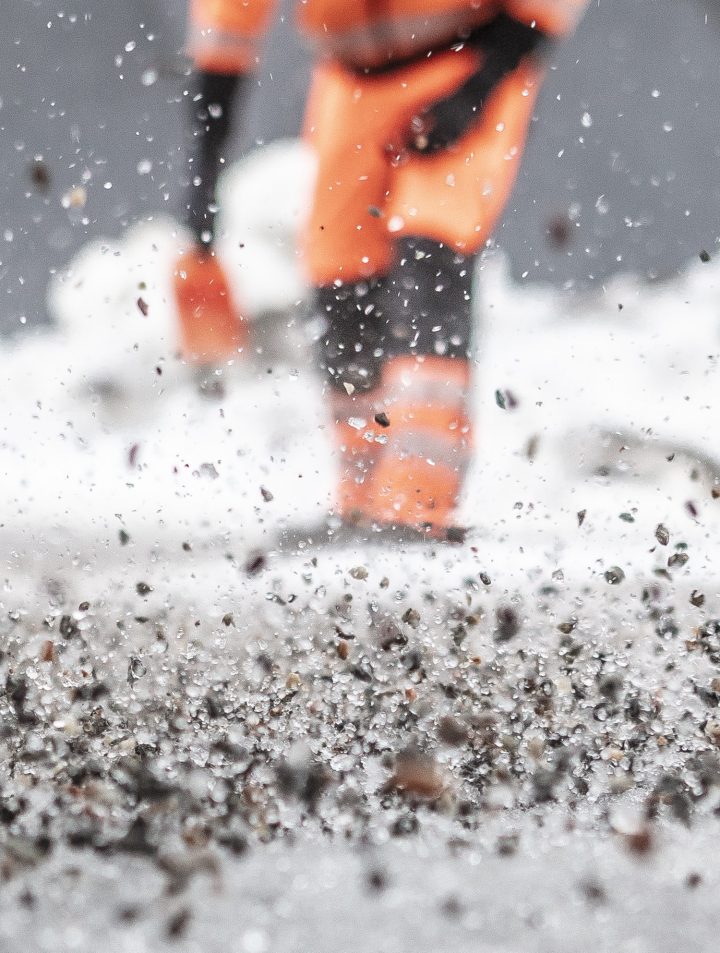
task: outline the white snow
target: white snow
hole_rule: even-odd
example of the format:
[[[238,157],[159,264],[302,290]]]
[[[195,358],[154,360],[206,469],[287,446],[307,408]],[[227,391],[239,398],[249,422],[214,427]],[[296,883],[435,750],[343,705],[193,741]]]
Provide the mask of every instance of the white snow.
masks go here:
[[[297,143],[276,145],[229,172],[225,181],[223,257],[252,324],[252,346],[224,371],[226,395],[220,402],[199,398],[190,370],[179,361],[169,282],[174,254],[188,237],[168,219],[131,228],[121,243],[97,242],[85,249],[48,291],[57,328],[4,344],[0,467],[4,496],[0,533],[7,583],[16,593],[40,572],[107,579],[126,565],[163,567],[183,592],[201,591],[211,578],[217,612],[232,595],[246,553],[256,547],[273,550],[280,527],[314,525],[326,514],[333,482],[333,463],[320,385],[312,372],[301,274],[294,250],[294,236],[306,206],[313,165]],[[678,541],[688,544],[689,564],[674,575],[713,578],[718,561],[720,503],[710,496],[716,472],[715,419],[719,347],[720,266],[700,261],[675,282],[652,286],[621,277],[593,298],[509,282],[500,256],[489,255],[478,270],[478,333],[475,388],[476,458],[468,480],[460,520],[473,528],[469,546],[442,551],[429,562],[420,548],[405,553],[408,571],[459,579],[482,569],[511,586],[555,573],[583,584],[599,578],[613,564],[639,579],[664,566]],[[398,559],[397,552],[349,546],[346,559],[371,560],[376,571]],[[519,406],[503,410],[495,403],[495,390],[511,391]],[[653,531],[660,521],[671,531],[670,546],[658,546]],[[298,566],[278,559],[273,572],[297,574]],[[132,538],[126,549],[118,541],[121,528]],[[136,304],[139,296],[149,305],[146,318]],[[270,489],[274,499],[265,503],[259,487]],[[193,545],[192,559],[181,548],[185,540]]]

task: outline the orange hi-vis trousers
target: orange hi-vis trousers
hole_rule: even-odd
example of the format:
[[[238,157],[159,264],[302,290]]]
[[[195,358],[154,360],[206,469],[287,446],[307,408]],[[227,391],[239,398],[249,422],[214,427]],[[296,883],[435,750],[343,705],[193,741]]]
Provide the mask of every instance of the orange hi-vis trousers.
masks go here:
[[[318,169],[311,213],[302,244],[306,273],[316,287],[386,274],[393,265],[395,241],[402,236],[426,237],[448,245],[466,256],[481,250],[507,202],[517,174],[539,86],[541,69],[525,60],[497,86],[460,142],[441,152],[425,156],[406,147],[414,135],[413,121],[435,102],[459,88],[481,65],[481,54],[470,48],[437,53],[424,60],[383,73],[362,74],[334,62],[321,65],[315,71],[306,120],[306,135],[317,155]]]

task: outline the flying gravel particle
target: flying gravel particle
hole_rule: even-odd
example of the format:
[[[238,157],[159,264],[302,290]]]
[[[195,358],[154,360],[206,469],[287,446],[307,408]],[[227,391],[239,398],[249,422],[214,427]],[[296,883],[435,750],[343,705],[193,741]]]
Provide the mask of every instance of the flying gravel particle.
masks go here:
[[[625,578],[625,573],[619,566],[612,566],[604,573],[604,577],[610,585],[619,585]]]
[[[668,545],[670,538],[670,534],[667,528],[661,523],[659,523],[656,528],[655,532],[655,536],[657,540],[661,545],[666,546]]]

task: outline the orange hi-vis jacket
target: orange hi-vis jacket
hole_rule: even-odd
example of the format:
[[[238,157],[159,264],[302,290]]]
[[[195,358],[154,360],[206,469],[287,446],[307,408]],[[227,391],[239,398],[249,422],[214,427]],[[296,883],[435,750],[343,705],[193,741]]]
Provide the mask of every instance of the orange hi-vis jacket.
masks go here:
[[[318,168],[311,211],[301,248],[307,278],[316,286],[353,281],[387,273],[394,263],[398,237],[423,236],[449,245],[463,254],[474,254],[484,246],[507,202],[517,174],[542,75],[541,66],[527,57],[498,83],[463,136],[449,149],[425,156],[407,148],[414,122],[434,103],[452,94],[483,66],[484,52],[457,40],[503,14],[554,37],[571,32],[589,0],[299,0],[298,25],[319,52],[306,118],[306,136],[317,156]],[[276,0],[191,0],[188,51],[200,68],[210,72],[245,73],[254,70]]]
[[[504,13],[551,36],[560,36],[571,32],[587,4],[587,0],[299,0],[297,7],[297,25],[318,53],[356,67],[375,67],[450,43],[456,38]],[[251,71],[257,65],[262,41],[278,0],[192,0],[190,10],[189,53],[201,69],[229,73]]]

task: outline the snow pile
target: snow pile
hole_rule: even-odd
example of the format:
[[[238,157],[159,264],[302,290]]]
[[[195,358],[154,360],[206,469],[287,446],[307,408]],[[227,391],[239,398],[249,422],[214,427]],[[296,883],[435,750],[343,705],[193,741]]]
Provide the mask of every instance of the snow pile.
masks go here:
[[[162,556],[175,573],[184,541],[214,560],[225,550],[241,562],[253,548],[274,549],[282,527],[318,525],[327,509],[334,477],[327,421],[308,346],[311,329],[302,323],[302,284],[292,240],[304,211],[313,168],[300,146],[280,145],[231,171],[226,180],[226,231],[223,246],[241,300],[252,301],[253,337],[249,351],[224,372],[225,397],[219,403],[198,398],[189,369],[178,360],[169,284],[173,255],[186,238],[169,220],[138,225],[116,246],[98,243],[85,250],[49,291],[58,330],[4,347],[2,474],[6,504],[0,531],[9,575],[61,570],[69,560],[98,570],[124,558],[117,540],[122,532],[131,538],[133,559],[158,561]],[[611,566],[640,577],[665,568],[677,545],[691,556],[686,569],[675,560],[673,572],[715,573],[720,506],[711,493],[717,477],[714,400],[717,391],[719,267],[702,261],[672,284],[651,286],[620,278],[595,299],[509,283],[500,258],[491,256],[480,265],[476,384],[477,452],[460,515],[483,554],[476,559],[491,573],[520,583],[527,573],[601,580]],[[462,579],[470,550],[465,547],[442,559]],[[659,545],[654,532],[661,522],[669,529],[669,545]],[[424,558],[407,555],[419,571]]]

